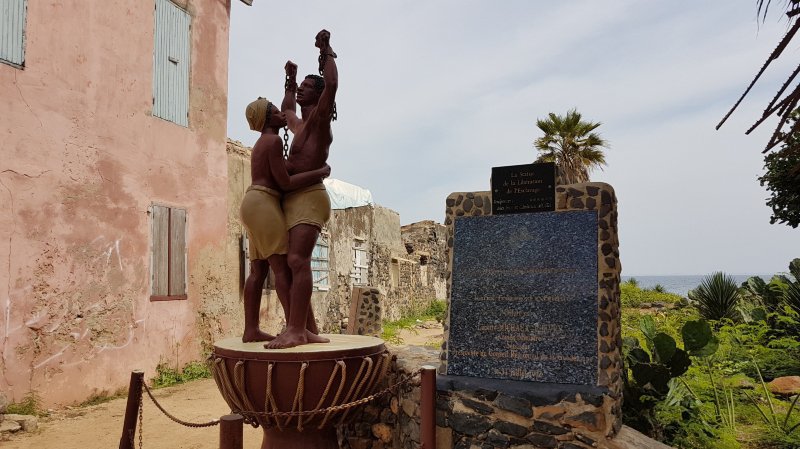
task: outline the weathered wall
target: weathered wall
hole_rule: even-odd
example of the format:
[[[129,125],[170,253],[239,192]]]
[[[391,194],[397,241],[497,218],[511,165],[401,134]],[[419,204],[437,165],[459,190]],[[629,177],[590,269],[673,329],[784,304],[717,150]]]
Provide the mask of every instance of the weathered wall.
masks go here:
[[[447,296],[447,227],[431,220],[427,220],[419,222],[401,226],[402,240],[408,254],[407,258],[411,258],[420,265],[421,284],[428,289],[426,294],[440,300],[445,300]]]
[[[201,319],[205,310],[219,316],[223,287],[227,174],[225,148],[229,9],[230,1],[179,0],[192,16],[189,128],[182,127],[152,116],[154,8],[152,1],[63,2],[43,0],[28,2],[26,64],[24,71],[0,63],[2,162],[0,170],[0,209],[12,212],[0,214],[0,365],[0,388],[16,401],[29,391],[36,391],[48,406],[81,400],[93,392],[124,387],[132,369],[143,368],[150,374],[161,357],[179,363],[200,357],[200,336],[225,332],[226,325]],[[147,208],[154,203],[187,209],[188,301],[150,302],[150,219]]]

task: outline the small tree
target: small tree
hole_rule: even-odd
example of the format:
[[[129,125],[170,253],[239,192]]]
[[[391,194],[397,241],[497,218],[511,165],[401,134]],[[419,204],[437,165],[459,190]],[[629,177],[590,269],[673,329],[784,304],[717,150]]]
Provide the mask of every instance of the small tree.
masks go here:
[[[769,153],[765,156],[765,173],[759,179],[761,185],[766,187],[771,196],[766,203],[772,210],[770,224],[782,223],[797,229],[800,224],[800,132],[796,131],[786,137],[780,150]],[[797,124],[799,111],[795,111],[792,117],[793,127]]]
[[[606,164],[602,148],[607,148],[609,144],[593,131],[600,126],[601,122],[586,122],[581,120],[582,116],[574,108],[562,116],[550,112],[547,119],[538,119],[536,125],[545,135],[534,141],[534,146],[540,153],[535,162],[554,162],[558,168],[558,172],[562,184],[569,184],[589,181],[589,171],[594,168],[599,168]]]

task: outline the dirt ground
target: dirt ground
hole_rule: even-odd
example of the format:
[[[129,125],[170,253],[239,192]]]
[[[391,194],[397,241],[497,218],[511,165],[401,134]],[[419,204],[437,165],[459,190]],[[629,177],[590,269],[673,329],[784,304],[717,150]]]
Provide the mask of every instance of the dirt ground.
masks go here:
[[[99,405],[55,411],[50,417],[41,418],[37,432],[13,434],[5,440],[0,440],[0,449],[106,449],[118,447],[122,429],[122,422],[127,400],[123,397]],[[161,413],[149,399],[145,396],[143,416],[143,449],[219,449],[219,427],[187,428],[173,422]],[[191,422],[205,422],[217,419],[229,411],[212,379],[205,379],[154,391],[154,395],[167,411],[179,418]],[[406,345],[431,345],[442,340],[442,326],[435,322],[418,323],[415,328],[400,330],[400,337]],[[244,436],[244,448],[259,448],[263,431],[245,425]]]

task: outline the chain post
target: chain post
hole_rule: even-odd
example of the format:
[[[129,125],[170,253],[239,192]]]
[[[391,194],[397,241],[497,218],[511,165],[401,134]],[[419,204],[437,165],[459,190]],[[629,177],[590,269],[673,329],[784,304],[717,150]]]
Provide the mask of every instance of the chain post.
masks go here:
[[[220,417],[220,438],[219,449],[243,449],[243,428],[244,420],[242,416],[238,414],[231,414]]]
[[[134,449],[134,436],[136,432],[137,412],[141,410],[143,380],[144,372],[141,370],[133,370],[131,374],[129,385],[128,398],[124,417],[122,433],[119,445],[119,449]]]
[[[422,449],[436,449],[436,439],[435,428],[436,424],[435,411],[436,389],[436,368],[430,365],[426,365],[421,368],[421,403],[420,407],[421,423],[420,427],[422,440]]]

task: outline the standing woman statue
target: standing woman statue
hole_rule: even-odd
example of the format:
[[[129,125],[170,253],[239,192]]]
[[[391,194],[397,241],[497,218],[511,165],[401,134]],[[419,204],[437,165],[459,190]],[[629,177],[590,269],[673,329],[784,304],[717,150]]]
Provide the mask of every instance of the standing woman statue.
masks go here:
[[[241,219],[248,232],[250,248],[251,271],[245,283],[244,298],[245,329],[242,338],[242,342],[268,341],[276,338],[259,329],[259,314],[263,285],[270,266],[275,276],[275,289],[288,321],[291,273],[287,265],[287,242],[286,221],[281,206],[282,192],[291,191],[319,184],[330,172],[330,167],[324,163],[316,169],[289,175],[283,155],[283,147],[277,130],[286,125],[286,115],[266,99],[260,97],[246,107],[246,116],[251,130],[262,133],[252,150],[251,161],[252,184],[248,187],[240,208]],[[325,342],[329,340],[313,335],[308,338],[315,342]]]
[[[316,34],[315,45],[319,50],[319,70],[322,76],[308,75],[298,87],[296,80],[297,66],[289,60],[285,66],[286,76],[285,96],[280,109],[285,113],[288,126],[294,136],[287,163],[289,173],[302,174],[325,167],[332,139],[331,121],[335,118],[335,97],[338,86],[338,73],[335,60],[337,55],[330,46],[330,33],[325,29]],[[272,349],[292,347],[312,342],[311,338],[321,338],[306,330],[310,309],[310,303],[313,286],[311,263],[312,253],[321,229],[330,217],[330,200],[323,184],[319,182],[313,185],[292,189],[283,197],[283,209],[288,230],[288,265],[291,272],[291,285],[288,317],[286,330],[265,346]],[[301,118],[296,115],[296,104],[301,106]]]

